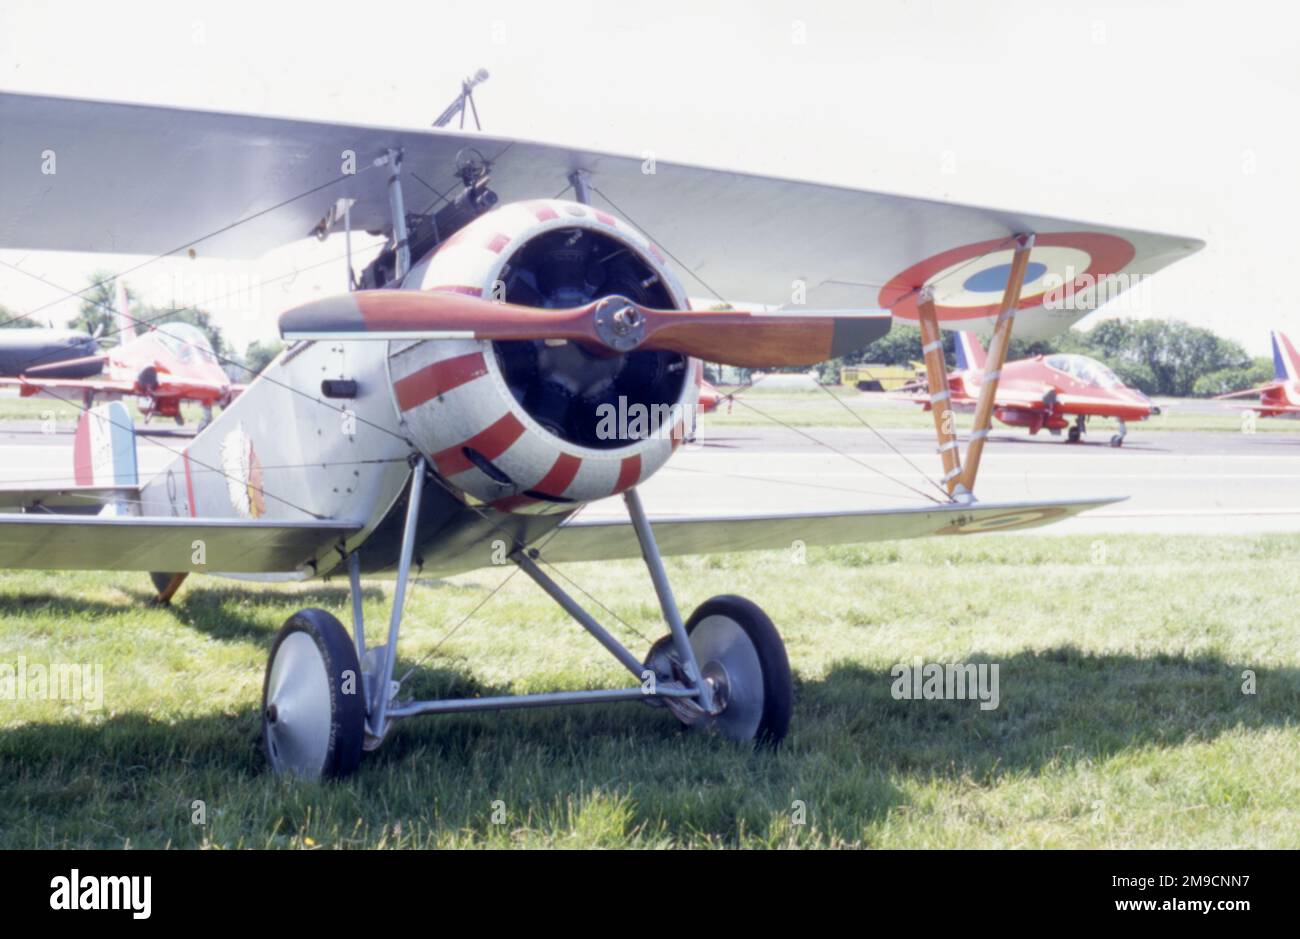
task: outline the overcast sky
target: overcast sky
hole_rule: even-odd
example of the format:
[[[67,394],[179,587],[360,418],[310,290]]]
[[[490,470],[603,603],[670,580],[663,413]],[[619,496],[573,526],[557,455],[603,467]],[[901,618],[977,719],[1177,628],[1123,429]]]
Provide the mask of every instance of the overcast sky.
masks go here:
[[[1295,3],[1203,2],[1054,3],[1031,0],[875,0],[834,3],[636,3],[440,2],[367,4],[197,3],[68,4],[6,0],[0,8],[0,89],[373,124],[426,127],[454,95],[462,76],[485,66],[493,77],[475,94],[486,131],[588,147],[820,181],[1189,235],[1209,242],[1206,249],[1152,279],[1149,312],[1214,328],[1262,355],[1270,327],[1300,329],[1295,301],[1282,289],[1300,262],[1297,235],[1286,230],[1300,208],[1300,16]],[[126,269],[137,258],[3,251],[0,258],[63,287],[80,288],[93,268]],[[306,243],[273,251],[250,268],[263,282],[339,253],[340,245]],[[249,269],[214,261],[159,261],[130,280],[149,300],[175,272],[246,273]],[[0,269],[0,303],[24,312],[58,299],[58,291],[22,274]],[[277,284],[285,306],[344,286],[342,265],[326,265]],[[221,309],[220,320],[240,350],[251,338],[274,336],[274,316],[255,320]],[[69,301],[39,314],[61,324],[77,306]]]

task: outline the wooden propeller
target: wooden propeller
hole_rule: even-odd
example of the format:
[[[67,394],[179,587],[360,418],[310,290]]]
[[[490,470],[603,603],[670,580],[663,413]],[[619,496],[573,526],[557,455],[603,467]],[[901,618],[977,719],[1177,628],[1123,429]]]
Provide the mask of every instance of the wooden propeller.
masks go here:
[[[311,302],[282,314],[279,328],[284,339],[413,340],[475,339],[480,340],[568,340],[617,355],[639,349],[675,352],[713,362],[750,368],[810,365],[859,350],[889,332],[890,314],[880,310],[844,311],[770,312],[747,310],[697,311],[651,309],[620,296],[609,296],[577,308],[554,309],[523,306],[453,293],[382,289],[356,292]]]

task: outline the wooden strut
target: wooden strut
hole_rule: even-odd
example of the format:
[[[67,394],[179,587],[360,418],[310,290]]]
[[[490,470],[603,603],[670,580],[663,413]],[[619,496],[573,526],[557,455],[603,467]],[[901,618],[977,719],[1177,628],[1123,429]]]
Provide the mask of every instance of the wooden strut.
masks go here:
[[[1005,363],[1014,319],[1022,290],[1026,268],[1034,242],[1034,235],[1017,236],[1015,251],[989,348],[984,372],[981,377],[980,393],[976,408],[974,423],[959,484],[968,493],[973,493],[984,445],[990,429],[996,393],[1001,371]]]
[[[960,483],[961,463],[950,400],[951,394],[942,345],[942,339],[931,288],[927,287],[922,290],[918,300],[918,316],[930,403],[944,472],[942,483],[950,495]]]
[[[166,586],[157,596],[155,600],[155,604],[161,606],[169,605],[171,600],[184,582],[188,576],[188,572],[180,572],[173,575]]]

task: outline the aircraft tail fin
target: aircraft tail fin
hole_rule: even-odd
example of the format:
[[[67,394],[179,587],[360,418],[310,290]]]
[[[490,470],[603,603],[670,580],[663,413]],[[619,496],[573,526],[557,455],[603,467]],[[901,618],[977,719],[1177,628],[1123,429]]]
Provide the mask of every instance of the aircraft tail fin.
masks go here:
[[[961,370],[968,370],[981,371],[985,368],[986,352],[979,340],[973,332],[959,331],[955,333],[956,340],[955,345],[957,368]]]
[[[119,337],[119,341],[123,343],[135,338],[137,334],[134,320],[129,314],[129,303],[126,285],[123,279],[116,278],[116,297],[114,315],[115,324]]]
[[[1286,335],[1278,331],[1272,331],[1271,336],[1275,374],[1275,378],[1280,381],[1289,381],[1300,380],[1300,354]]]
[[[137,487],[139,483],[135,435],[133,421],[127,408],[118,400],[94,407],[83,412],[76,428],[73,447],[74,479],[77,486]],[[108,515],[135,514],[132,504],[123,499],[107,502],[101,514]]]

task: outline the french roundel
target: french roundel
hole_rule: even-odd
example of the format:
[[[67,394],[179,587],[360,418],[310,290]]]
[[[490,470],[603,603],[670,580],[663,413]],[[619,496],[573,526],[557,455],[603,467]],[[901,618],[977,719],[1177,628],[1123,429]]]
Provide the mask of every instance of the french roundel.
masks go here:
[[[918,289],[928,285],[932,290],[939,320],[966,320],[996,316],[1010,275],[1016,244],[1010,237],[966,245],[937,254],[906,269],[888,281],[879,293],[879,304],[900,318],[916,320]],[[1119,273],[1135,256],[1134,246],[1123,237],[1097,232],[1037,234],[1027,263],[1018,309],[1030,309],[1067,294],[1084,290],[1108,276]]]

